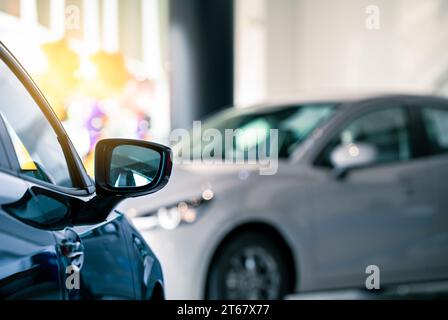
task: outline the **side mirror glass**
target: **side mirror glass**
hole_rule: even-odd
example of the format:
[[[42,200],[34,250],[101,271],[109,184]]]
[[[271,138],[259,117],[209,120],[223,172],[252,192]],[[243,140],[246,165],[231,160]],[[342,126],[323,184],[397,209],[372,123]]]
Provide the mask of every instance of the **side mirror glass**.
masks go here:
[[[131,145],[118,145],[112,152],[110,164],[108,185],[112,187],[117,188],[126,188],[143,187],[148,185],[155,179],[162,164],[162,154],[152,149]]]
[[[348,143],[337,146],[332,152],[330,157],[333,167],[338,170],[347,170],[347,169],[365,166],[374,163],[377,159],[378,153],[376,147],[370,144],[360,143]]]
[[[97,188],[97,193],[101,195],[120,195],[126,197],[136,197],[153,193],[163,188],[168,182],[171,173],[172,165],[172,154],[170,148],[160,145],[148,142],[135,140],[115,139],[101,140],[96,146],[95,159],[95,180]]]

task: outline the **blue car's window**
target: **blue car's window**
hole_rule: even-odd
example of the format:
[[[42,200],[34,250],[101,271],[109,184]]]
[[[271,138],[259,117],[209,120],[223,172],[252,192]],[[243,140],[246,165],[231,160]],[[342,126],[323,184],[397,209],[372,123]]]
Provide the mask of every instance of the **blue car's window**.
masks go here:
[[[64,153],[60,145],[56,134],[36,103],[24,86],[17,78],[4,62],[0,60],[0,115],[6,126],[13,144],[22,175],[23,174],[45,182],[64,187],[72,187],[73,185]]]

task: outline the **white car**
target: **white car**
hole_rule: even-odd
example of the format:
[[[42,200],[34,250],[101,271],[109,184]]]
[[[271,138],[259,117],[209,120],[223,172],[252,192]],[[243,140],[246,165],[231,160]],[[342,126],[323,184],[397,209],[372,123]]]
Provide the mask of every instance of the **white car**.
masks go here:
[[[227,110],[206,122],[204,127],[213,126],[219,130],[251,127],[251,123],[257,122],[279,130],[279,166],[276,175],[261,176],[256,166],[240,165],[231,166],[198,164],[175,166],[170,184],[155,197],[146,197],[129,202],[121,209],[136,217],[132,220],[160,259],[166,280],[167,299],[279,299],[290,293],[347,288],[365,288],[368,266],[377,266],[381,273],[381,288],[403,283],[436,281],[448,278],[448,199],[446,192],[448,185],[448,101],[437,97],[393,95],[351,100],[311,101],[285,105],[259,106],[252,108]]]

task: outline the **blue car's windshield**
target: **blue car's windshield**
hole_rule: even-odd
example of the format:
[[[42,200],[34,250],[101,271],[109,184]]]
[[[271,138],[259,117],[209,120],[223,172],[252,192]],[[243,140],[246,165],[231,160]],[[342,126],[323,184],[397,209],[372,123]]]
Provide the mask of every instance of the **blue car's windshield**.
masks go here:
[[[268,136],[271,129],[278,129],[278,149],[280,158],[288,158],[299,144],[301,144],[315,129],[323,124],[336,110],[336,104],[307,104],[303,105],[291,106],[286,107],[272,108],[266,111],[246,110],[236,110],[222,112],[206,121],[202,126],[202,133],[209,129],[216,129],[225,137],[225,130],[230,129],[235,130],[239,128],[240,132],[235,138],[233,144],[234,151],[240,151],[244,149],[258,147],[261,142],[256,139],[248,139],[248,132],[253,132],[253,130],[264,130]],[[196,149],[205,147],[200,134],[192,138],[192,154],[202,154]],[[224,158],[228,152],[223,145],[222,154]],[[237,137],[242,137],[244,141],[240,141]]]

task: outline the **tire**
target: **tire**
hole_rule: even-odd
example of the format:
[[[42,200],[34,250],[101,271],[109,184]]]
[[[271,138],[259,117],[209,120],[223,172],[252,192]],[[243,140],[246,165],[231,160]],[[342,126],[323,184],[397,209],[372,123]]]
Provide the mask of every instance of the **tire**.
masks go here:
[[[219,249],[212,262],[209,271],[206,292],[206,298],[212,300],[278,300],[284,298],[289,291],[291,277],[284,252],[279,244],[268,237],[259,232],[250,231],[233,237],[229,240]]]

